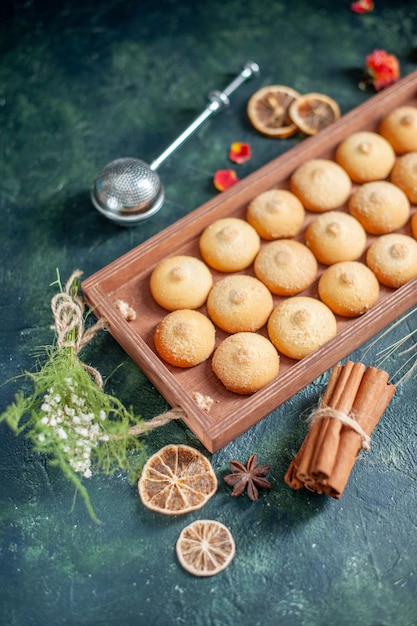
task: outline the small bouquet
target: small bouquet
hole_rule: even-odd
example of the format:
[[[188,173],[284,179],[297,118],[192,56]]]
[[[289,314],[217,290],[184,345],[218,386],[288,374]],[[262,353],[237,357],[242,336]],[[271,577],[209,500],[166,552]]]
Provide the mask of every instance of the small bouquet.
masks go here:
[[[83,478],[91,478],[94,469],[99,469],[109,476],[119,469],[126,471],[134,481],[143,462],[143,443],[137,435],[144,434],[153,425],[144,422],[116,398],[104,392],[102,377],[97,370],[83,363],[78,356],[81,350],[105,325],[105,320],[100,319],[86,330],[84,318],[84,303],[79,293],[79,280],[81,272],[75,271],[63,289],[58,275],[59,292],[52,298],[51,305],[55,322],[56,344],[45,348],[46,353],[44,361],[39,364],[35,372],[25,374],[33,383],[33,393],[26,397],[21,390],[16,396],[15,400],[0,416],[0,422],[6,422],[17,435],[24,434],[31,442],[35,451],[46,456],[51,465],[59,467],[81,494],[92,518],[97,521]]]

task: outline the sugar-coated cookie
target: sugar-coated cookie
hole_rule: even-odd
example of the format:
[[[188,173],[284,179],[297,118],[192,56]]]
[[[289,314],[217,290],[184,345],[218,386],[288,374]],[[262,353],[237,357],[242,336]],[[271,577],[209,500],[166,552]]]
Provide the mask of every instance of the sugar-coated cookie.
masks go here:
[[[168,313],[157,326],[154,335],[154,342],[157,352],[164,360],[172,365],[184,368],[195,366],[207,359],[213,352],[215,345],[215,328],[212,322],[203,314],[195,310],[183,309]]]
[[[200,252],[205,262],[211,267],[219,271],[226,272],[236,272],[247,268],[253,261],[260,248],[260,238],[257,232],[249,223],[242,219],[230,217],[232,218],[223,218],[215,221],[204,230],[199,240]]]
[[[318,293],[320,298],[335,314],[346,317],[355,317],[364,313],[370,309],[376,304],[380,292],[379,283],[374,273],[363,263],[356,261],[348,261],[334,264],[330,266],[324,271],[319,280],[318,287]]]
[[[268,323],[268,334],[272,342],[280,353],[297,360],[301,359],[319,348],[336,335],[337,331],[337,324],[335,316],[328,306],[319,300],[311,297],[295,296],[279,303],[270,316]]]
[[[186,255],[177,255],[163,259],[156,267],[151,274],[150,283],[150,290],[155,301],[163,308],[170,311],[178,309],[196,309],[204,304],[213,282],[212,275],[208,267],[198,258]]]
[[[417,151],[413,152],[410,152],[399,157],[394,166],[391,173],[391,182],[404,191],[409,200],[413,204],[417,204]]]
[[[257,333],[247,332],[241,332],[229,336],[221,342],[214,352],[212,360],[212,367],[213,371],[227,389],[235,393],[243,395],[254,393],[273,381],[279,373],[280,360],[277,350],[267,338]]]
[[[382,136],[386,138],[393,147],[397,154],[402,154],[413,151],[417,151],[417,107],[406,105],[395,108],[382,119],[379,130]]]
[[[417,276],[417,241],[410,236],[398,233],[391,233],[380,237],[371,244],[367,252],[366,260],[367,264],[382,284],[392,288],[396,288],[400,287]]]
[[[287,239],[282,239],[268,243],[261,249],[254,262],[254,271],[257,278],[266,285],[271,292],[276,295],[286,296],[298,294],[312,284],[316,277],[318,269],[317,260],[307,246],[295,240]]]
[[[246,331],[251,332],[256,331],[266,324],[273,307],[273,301],[272,294],[262,282],[252,276],[239,274],[233,274],[218,281],[213,287],[209,294],[207,301],[207,312],[211,320],[220,328],[229,333],[233,333]]]
[[[252,200],[248,206],[247,210],[246,219],[257,231],[261,238],[268,240],[273,240],[281,238],[290,238],[295,236],[301,231],[305,216],[305,211],[303,206],[299,199],[291,192],[285,189],[271,189],[261,193]]]
[[[405,193],[399,187],[388,181],[373,181],[360,186],[352,195],[349,202],[349,211],[362,225],[368,233],[376,235],[386,234],[400,228],[405,225],[409,218],[410,214],[410,203]]]
[[[336,162],[340,164],[354,182],[361,183],[377,180],[381,180],[387,178],[395,162],[395,153],[390,143],[383,137],[377,133],[368,131],[359,131],[348,136],[337,146],[335,154]]]
[[[312,159],[305,162],[295,170],[290,179],[290,189],[299,199],[305,208],[313,212],[323,212],[339,208],[346,202],[350,194],[352,186],[351,180],[343,168],[335,162],[325,159]]]
[[[336,262],[355,260],[361,256],[365,249],[367,241],[366,231],[356,218],[342,211],[332,211],[322,214],[315,218],[309,225],[306,230],[305,239],[307,245],[313,253],[318,261],[324,264],[329,265]]]

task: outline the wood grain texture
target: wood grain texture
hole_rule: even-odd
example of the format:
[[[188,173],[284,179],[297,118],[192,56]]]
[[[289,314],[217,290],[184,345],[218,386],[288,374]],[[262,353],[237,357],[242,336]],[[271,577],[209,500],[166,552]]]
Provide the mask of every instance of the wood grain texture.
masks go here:
[[[397,290],[393,290],[382,286],[378,302],[369,312],[357,319],[338,318],[338,335],[314,353],[298,362],[281,356],[280,374],[273,383],[251,396],[239,396],[227,391],[211,370],[210,360],[196,367],[188,369],[175,368],[161,361],[154,348],[153,336],[156,325],[166,313],[152,299],[149,288],[149,277],[156,264],[164,258],[176,254],[187,254],[199,257],[198,240],[203,229],[218,218],[232,216],[244,218],[249,201],[263,191],[274,187],[287,188],[290,175],[302,163],[313,158],[333,158],[335,148],[343,138],[359,130],[377,130],[381,117],[395,107],[405,104],[417,105],[417,71],[353,110],[317,136],[306,139],[290,151],[267,164],[227,191],[220,194],[191,213],[86,279],[82,284],[84,296],[97,315],[106,317],[112,335],[162,394],[171,406],[181,406],[186,414],[184,421],[210,452],[214,452],[244,432],[340,360],[345,357],[417,303],[417,278]],[[136,310],[137,320],[128,322],[123,319],[113,303],[121,298]],[[204,412],[193,399],[194,391],[210,396],[215,401],[209,413]],[[317,297],[317,281],[325,266],[320,266],[318,277],[312,286],[302,294]],[[303,241],[305,228],[316,215],[307,213],[303,229],[296,239]],[[217,330],[217,344],[227,335]],[[410,224],[400,231],[411,234]],[[213,271],[215,281],[224,275]],[[254,274],[250,267],[245,273]],[[281,298],[274,297],[275,305]],[[370,236],[368,244],[375,238]],[[265,328],[259,332],[266,334]]]

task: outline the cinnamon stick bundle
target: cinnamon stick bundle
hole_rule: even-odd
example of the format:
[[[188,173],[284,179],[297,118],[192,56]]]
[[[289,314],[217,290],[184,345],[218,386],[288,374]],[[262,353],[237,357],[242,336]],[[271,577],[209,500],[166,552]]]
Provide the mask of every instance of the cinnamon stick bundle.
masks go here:
[[[369,448],[370,436],[395,392],[395,386],[388,382],[388,373],[372,366],[367,368],[362,364],[349,361],[344,365],[336,365],[333,369],[325,392],[318,407],[312,416],[310,428],[297,454],[291,463],[285,475],[285,482],[294,489],[306,488],[317,493],[325,493],[334,498],[340,498],[347,483],[352,469],[360,450]]]

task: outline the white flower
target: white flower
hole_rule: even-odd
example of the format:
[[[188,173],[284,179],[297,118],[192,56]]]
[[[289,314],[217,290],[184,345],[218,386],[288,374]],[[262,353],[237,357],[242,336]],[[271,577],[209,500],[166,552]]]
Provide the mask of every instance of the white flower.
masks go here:
[[[89,397],[72,378],[68,377],[64,380],[68,388],[60,394],[51,387],[45,395],[41,409],[44,413],[40,420],[41,425],[49,428],[52,435],[61,440],[60,449],[65,454],[70,465],[74,471],[81,474],[86,478],[90,478],[92,474],[91,465],[91,452],[100,442],[109,440],[108,435],[102,433],[99,421],[104,421],[107,416],[105,410],[100,410],[97,417],[90,409]],[[37,436],[40,442],[45,441],[48,436],[48,431]]]
[[[81,413],[81,416],[80,416],[83,423],[88,424],[92,422],[94,418],[94,414],[92,413],[85,414],[87,413]]]
[[[78,427],[74,429],[81,437],[88,438],[89,436],[89,430],[86,428],[82,427]]]
[[[97,438],[100,433],[100,428],[99,424],[92,424],[91,428],[90,429],[90,437],[93,438]]]
[[[68,436],[65,430],[61,427],[59,428],[58,428],[56,432],[58,436],[59,439],[67,439],[68,437]]]
[[[72,407],[70,407],[66,404],[64,407],[64,413],[70,417],[75,415],[75,409]]]

